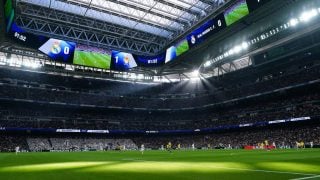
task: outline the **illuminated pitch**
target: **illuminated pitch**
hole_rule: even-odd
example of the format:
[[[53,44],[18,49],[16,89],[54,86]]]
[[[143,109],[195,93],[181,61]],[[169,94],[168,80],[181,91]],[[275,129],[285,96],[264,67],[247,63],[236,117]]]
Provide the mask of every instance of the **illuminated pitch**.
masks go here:
[[[40,179],[57,179],[62,180],[79,179],[135,179],[139,180],[144,179],[183,179],[187,180],[202,179],[234,179],[238,180],[259,179],[270,179],[274,180],[281,179],[320,179],[320,149],[304,150],[306,149],[293,149],[291,150],[276,150],[272,151],[258,150],[253,151],[235,150],[216,150],[174,151],[170,153],[166,151],[145,151],[143,155],[138,151],[114,152],[86,152],[64,153],[21,153],[17,155],[5,153],[0,154],[0,179],[13,179],[17,180]]]

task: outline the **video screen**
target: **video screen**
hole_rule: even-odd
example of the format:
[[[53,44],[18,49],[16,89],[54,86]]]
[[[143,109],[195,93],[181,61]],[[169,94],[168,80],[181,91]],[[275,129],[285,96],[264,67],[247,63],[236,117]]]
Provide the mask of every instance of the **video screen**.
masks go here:
[[[39,49],[42,52],[46,54],[51,58],[54,60],[62,62],[71,64],[73,61],[74,52],[76,44],[72,42],[65,41],[52,38],[49,39],[49,40],[42,45]]]
[[[247,0],[247,4],[250,12],[252,12],[260,7],[269,1],[271,0]]]
[[[116,70],[127,70],[132,68],[137,67],[137,64],[132,54],[123,52],[116,51],[112,51],[111,64],[111,69]]]
[[[203,42],[211,36],[216,33],[225,28],[226,26],[225,18],[223,13],[221,13],[213,19],[210,20],[206,22],[202,25],[187,36],[188,43],[190,48],[195,46]]]
[[[154,56],[145,56],[133,55],[138,65],[138,66],[147,67],[153,67],[163,65],[165,62],[165,58],[166,54],[165,53],[161,53],[161,54]]]
[[[229,26],[234,23],[241,19],[247,15],[249,14],[249,10],[247,4],[245,0],[239,0],[238,2],[226,10],[224,13],[225,18],[227,26]]]
[[[177,44],[168,48],[166,52],[166,56],[165,63],[167,63],[174,60],[174,59],[188,51],[190,48],[189,49],[189,44],[187,39],[186,39],[184,40],[183,40]]]
[[[17,42],[22,45],[36,49],[37,49],[50,39],[50,38],[43,36],[32,34],[27,32],[18,26],[17,26],[15,22],[13,22],[12,25],[11,29],[8,33],[9,38],[10,37]]]
[[[4,8],[5,6],[5,11],[6,27],[6,32],[9,32],[11,28],[11,26],[14,20],[15,13],[13,8],[13,4],[12,0],[6,0],[5,3]]]
[[[173,60],[177,57],[176,54],[176,47],[174,46],[169,47],[166,51],[166,56],[165,63],[167,63]]]
[[[53,60],[62,62],[67,63],[72,63],[73,61],[74,51],[76,43],[56,39],[50,38],[44,36],[32,34],[27,32],[18,26],[14,22],[8,34],[8,36],[18,43],[31,48],[37,49],[49,56]]]
[[[101,48],[99,48],[83,45],[78,44],[75,50],[73,62],[74,64],[79,65],[87,66],[92,67],[104,69],[110,69],[111,61],[111,52]]]
[[[208,36],[212,34],[212,32],[214,25],[214,20],[210,20],[208,21],[195,30],[190,34],[187,37],[188,41],[190,46],[193,46],[198,44],[204,41]]]
[[[182,41],[176,45],[176,56],[179,56],[183,54],[189,50],[189,45],[187,40],[184,40]]]

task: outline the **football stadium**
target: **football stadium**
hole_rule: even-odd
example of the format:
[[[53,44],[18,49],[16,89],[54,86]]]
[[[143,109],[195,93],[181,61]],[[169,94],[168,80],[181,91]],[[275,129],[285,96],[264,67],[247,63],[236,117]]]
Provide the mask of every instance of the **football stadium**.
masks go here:
[[[140,180],[145,179],[175,179],[198,180],[226,179],[235,180],[258,179],[291,180],[320,180],[320,0],[0,0],[0,180],[32,180],[55,179],[65,180],[126,179]]]

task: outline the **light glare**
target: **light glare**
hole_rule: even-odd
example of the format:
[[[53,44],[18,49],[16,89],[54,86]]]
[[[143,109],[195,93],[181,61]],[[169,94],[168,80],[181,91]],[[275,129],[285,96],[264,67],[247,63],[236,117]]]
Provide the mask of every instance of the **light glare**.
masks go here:
[[[317,15],[319,13],[314,9],[312,10],[311,11],[302,13],[301,17],[300,15],[300,20],[304,22],[307,22],[308,21]]]
[[[199,70],[195,70],[192,72],[192,76],[199,76]]]
[[[236,53],[238,53],[242,50],[241,46],[236,46],[234,49],[235,54]]]
[[[247,42],[243,42],[242,45],[242,47],[243,49],[247,49],[249,46]]]
[[[296,26],[299,22],[299,20],[295,18],[294,18],[289,21],[289,22],[291,26]]]

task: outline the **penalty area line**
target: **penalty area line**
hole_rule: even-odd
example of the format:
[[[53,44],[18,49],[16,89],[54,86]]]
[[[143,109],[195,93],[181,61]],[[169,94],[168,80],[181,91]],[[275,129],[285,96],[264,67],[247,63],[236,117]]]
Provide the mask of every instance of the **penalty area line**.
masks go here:
[[[279,171],[266,170],[252,169],[237,168],[219,167],[215,167],[213,168],[226,169],[244,171],[262,172],[267,173],[272,173],[285,174],[298,175],[307,176],[311,176],[315,178],[318,177],[320,177],[320,175],[316,174],[308,174],[295,172]],[[296,180],[298,180],[297,178]]]

